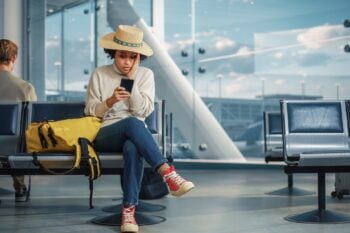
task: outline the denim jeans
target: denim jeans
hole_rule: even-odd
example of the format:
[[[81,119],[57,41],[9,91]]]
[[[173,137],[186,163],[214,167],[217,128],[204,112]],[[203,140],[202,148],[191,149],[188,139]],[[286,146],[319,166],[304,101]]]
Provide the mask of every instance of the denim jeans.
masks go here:
[[[144,166],[144,160],[155,170],[162,164],[167,162],[167,161],[160,151],[158,146],[150,132],[146,127],[144,122],[134,117],[128,117],[113,124],[105,127],[102,127],[96,137],[94,143],[97,150],[102,152],[122,152],[124,161],[123,200],[124,205],[138,205],[138,198],[140,190]]]

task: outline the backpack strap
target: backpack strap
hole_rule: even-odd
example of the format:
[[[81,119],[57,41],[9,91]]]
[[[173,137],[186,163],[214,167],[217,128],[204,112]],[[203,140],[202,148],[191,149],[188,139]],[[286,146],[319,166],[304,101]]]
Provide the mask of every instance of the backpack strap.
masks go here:
[[[93,146],[93,145],[88,139],[84,138],[79,138],[78,140],[81,150],[82,158],[82,162],[88,161],[85,164],[87,171],[88,169],[88,174],[85,174],[89,176],[89,188],[90,192],[89,199],[89,205],[91,210],[93,207],[92,203],[93,193],[93,181],[98,178],[101,174],[100,167],[101,169],[99,157]]]
[[[81,148],[81,153],[83,158],[86,159],[87,159],[89,167],[89,179],[94,180],[98,178],[101,174],[101,166],[99,156],[95,149],[94,148],[93,144],[87,139],[85,138],[79,138],[78,141]]]
[[[38,134],[42,148],[48,148],[48,143],[43,133],[42,128],[44,125],[45,124],[41,124],[38,128],[37,131],[38,129]]]
[[[68,170],[62,172],[58,172],[53,169],[45,167],[39,160],[38,158],[38,154],[37,152],[33,152],[31,153],[33,160],[33,164],[37,166],[39,166],[39,168],[50,174],[57,175],[65,175],[71,173],[76,167],[77,166],[72,166],[74,167],[68,169]],[[76,159],[78,158],[75,154]],[[80,157],[79,158],[80,160]]]

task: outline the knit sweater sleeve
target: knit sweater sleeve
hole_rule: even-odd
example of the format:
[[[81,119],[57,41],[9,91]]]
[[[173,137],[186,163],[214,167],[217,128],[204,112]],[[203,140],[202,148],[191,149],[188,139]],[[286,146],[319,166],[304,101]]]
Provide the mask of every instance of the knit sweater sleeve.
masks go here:
[[[101,90],[101,84],[99,75],[97,71],[95,70],[92,75],[89,82],[87,89],[85,101],[86,105],[84,110],[86,115],[90,115],[95,116],[102,118],[109,108],[108,107],[105,100],[103,100]]]
[[[142,72],[142,76],[137,79],[136,85],[134,85],[129,101],[130,105],[130,111],[134,116],[144,118],[151,114],[154,109],[155,84],[154,79],[154,75],[151,69],[146,69],[146,72]]]

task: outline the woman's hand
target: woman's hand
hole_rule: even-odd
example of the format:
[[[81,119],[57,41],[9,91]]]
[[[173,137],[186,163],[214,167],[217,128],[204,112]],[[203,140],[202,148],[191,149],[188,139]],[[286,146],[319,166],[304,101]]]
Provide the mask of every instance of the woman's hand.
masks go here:
[[[126,100],[130,98],[130,93],[127,91],[126,91],[124,87],[117,87],[114,91],[112,95],[106,101],[107,106],[110,108],[117,102],[124,100]]]
[[[140,54],[137,54],[136,58],[135,59],[131,69],[130,70],[126,75],[129,79],[134,79],[134,78],[133,74],[134,75],[136,71],[139,66],[140,62]]]

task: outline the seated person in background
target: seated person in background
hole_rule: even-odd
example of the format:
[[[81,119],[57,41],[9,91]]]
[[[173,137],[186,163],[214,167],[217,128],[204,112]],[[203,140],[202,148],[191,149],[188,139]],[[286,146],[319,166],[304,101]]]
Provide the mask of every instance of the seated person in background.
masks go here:
[[[101,38],[100,43],[110,58],[115,60],[112,64],[100,67],[95,70],[92,75],[87,89],[85,114],[103,118],[102,126],[94,142],[97,150],[102,151],[119,151],[123,153],[124,163],[124,185],[121,232],[138,232],[138,226],[134,217],[135,207],[138,203],[140,189],[144,166],[143,159],[156,171],[163,177],[167,184],[172,195],[181,196],[190,190],[194,187],[193,183],[184,179],[175,171],[173,166],[169,166],[166,160],[159,149],[151,134],[144,123],[145,117],[152,113],[154,108],[155,86],[153,73],[150,69],[139,66],[140,61],[153,54],[152,50],[143,40],[143,33],[139,28],[125,25],[120,25],[114,33],[107,34]],[[120,86],[121,79],[130,79],[134,80],[132,91],[128,92],[125,88]]]
[[[14,76],[11,72],[13,71],[14,65],[17,57],[18,51],[17,45],[13,42],[9,40],[5,39],[0,39],[0,101],[36,101],[37,97],[33,86],[29,83],[19,78]],[[22,175],[20,176],[13,176],[13,184],[15,191],[15,202],[22,202],[27,201],[27,189],[24,182],[24,176]]]

